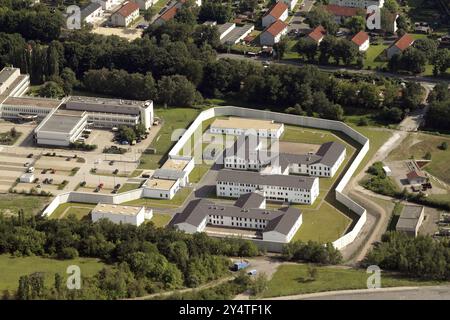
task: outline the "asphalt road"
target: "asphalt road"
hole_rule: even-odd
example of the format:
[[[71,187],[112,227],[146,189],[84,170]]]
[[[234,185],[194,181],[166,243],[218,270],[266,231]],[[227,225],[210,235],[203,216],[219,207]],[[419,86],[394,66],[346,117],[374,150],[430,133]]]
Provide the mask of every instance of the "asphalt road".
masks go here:
[[[299,8],[294,14],[294,15],[290,21],[288,28],[288,32],[292,30],[306,30],[310,28],[308,24],[304,23],[305,16],[304,18],[305,13],[310,11],[313,6],[315,1],[313,0],[303,0],[304,6]]]

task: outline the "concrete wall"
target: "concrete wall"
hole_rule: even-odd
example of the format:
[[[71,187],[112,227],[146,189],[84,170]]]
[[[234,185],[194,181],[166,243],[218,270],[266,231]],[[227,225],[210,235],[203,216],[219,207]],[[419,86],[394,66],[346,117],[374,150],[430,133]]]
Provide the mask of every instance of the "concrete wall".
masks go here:
[[[286,124],[338,131],[342,132],[357,142],[362,145],[362,147],[347,171],[343,176],[335,191],[336,200],[360,216],[360,218],[353,229],[345,235],[332,243],[336,248],[341,249],[353,241],[361,230],[366,221],[366,210],[361,206],[344,194],[343,190],[355,172],[361,162],[369,150],[369,139],[352,128],[343,122],[331,120],[293,115],[273,112],[269,111],[243,108],[230,106],[212,108],[201,112],[185,133],[170,151],[168,155],[177,155],[196,130],[201,126],[203,121],[214,117],[225,116],[230,116],[254,118],[258,119],[269,120]]]

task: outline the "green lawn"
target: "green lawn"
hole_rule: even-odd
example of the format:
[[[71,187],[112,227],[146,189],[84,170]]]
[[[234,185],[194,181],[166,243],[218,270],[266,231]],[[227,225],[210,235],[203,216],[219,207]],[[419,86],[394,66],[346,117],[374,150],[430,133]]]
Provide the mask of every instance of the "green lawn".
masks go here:
[[[163,227],[167,225],[170,221],[172,218],[170,215],[166,214],[157,213],[153,213],[153,216],[150,222],[153,222],[156,227]]]
[[[348,124],[354,129],[362,134],[370,140],[370,146],[369,150],[364,158],[358,167],[354,175],[356,175],[366,166],[368,162],[375,154],[378,150],[392,135],[390,131],[377,128],[367,127],[361,127],[354,125]]]
[[[67,274],[66,271],[68,266],[73,265],[79,266],[81,270],[81,275],[86,277],[94,275],[102,269],[105,265],[97,259],[91,258],[79,258],[71,260],[61,260],[51,259],[33,256],[34,257],[14,257],[4,254],[0,256],[0,291],[7,290],[14,291],[17,289],[20,276],[24,275],[28,275],[35,272],[42,272],[45,274],[46,286],[52,286],[54,282],[54,273],[60,273],[64,278]]]
[[[285,129],[280,139],[280,141],[292,142],[301,143],[318,144],[322,144],[326,142],[335,141],[343,142],[342,140],[332,133],[330,131],[318,129],[313,129],[302,127],[289,125],[285,125]]]
[[[304,241],[314,240],[322,243],[332,242],[342,236],[352,222],[352,219],[351,219],[326,202],[323,202],[319,210],[302,210],[303,216],[303,223],[291,241],[301,240]]]
[[[377,45],[371,44],[369,48],[366,53],[366,57],[364,61],[364,68],[368,68],[369,67],[373,69],[377,67],[383,67],[387,62],[382,59],[382,54],[384,50],[388,48],[388,45],[380,44]]]
[[[121,186],[121,187],[118,191],[118,193],[121,193],[137,189],[140,187],[140,184],[130,183],[126,183]]]
[[[308,281],[307,265],[299,265],[281,265],[269,282],[267,290],[263,293],[262,297],[271,297],[329,291],[340,290],[363,289],[367,288],[367,279],[371,274],[366,273],[365,269],[347,269],[340,267],[317,267],[317,273],[316,280]],[[382,272],[381,277],[381,287],[431,285],[435,285],[439,282],[427,281],[422,281],[397,277],[390,273],[386,272]]]
[[[92,209],[96,206],[95,204],[81,203],[68,202],[60,205],[56,208],[50,216],[50,219],[58,219],[66,217],[70,216],[69,215],[69,214],[73,214],[79,219],[81,219],[89,214]]]
[[[14,137],[12,136],[10,131],[7,132],[1,133],[0,134],[0,145],[14,145],[17,140],[19,139],[22,134],[21,132],[16,131],[16,135]]]
[[[154,207],[178,207],[182,205],[186,199],[191,193],[194,189],[186,187],[185,188],[181,188],[171,200],[161,199],[157,199],[143,198],[123,203],[121,205],[141,206]]]
[[[161,166],[165,156],[176,142],[177,141],[172,141],[172,134],[177,129],[186,129],[196,117],[200,111],[196,109],[186,108],[169,108],[167,109],[155,109],[156,116],[160,117],[163,121],[162,127],[157,135],[151,143],[150,148],[156,149],[156,154],[143,154],[141,158],[141,162],[138,169],[156,169]]]
[[[24,210],[25,214],[37,214],[49,201],[50,203],[50,198],[46,197],[34,196],[27,196],[15,194],[6,194],[4,195],[0,195],[0,213],[3,212],[6,214],[17,214],[20,209]]]
[[[450,159],[450,149],[442,150],[439,147],[442,142],[447,142],[450,146],[450,138],[445,136],[439,136],[420,133],[418,134],[410,134],[401,145],[390,153],[388,157],[389,160],[406,160],[412,157],[416,159],[423,159],[427,152],[431,152],[431,162],[423,168],[423,169],[450,185],[450,167],[449,163]]]
[[[198,183],[208,171],[210,168],[210,166],[205,164],[199,164],[201,165],[196,165],[189,175],[189,181],[192,183]]]

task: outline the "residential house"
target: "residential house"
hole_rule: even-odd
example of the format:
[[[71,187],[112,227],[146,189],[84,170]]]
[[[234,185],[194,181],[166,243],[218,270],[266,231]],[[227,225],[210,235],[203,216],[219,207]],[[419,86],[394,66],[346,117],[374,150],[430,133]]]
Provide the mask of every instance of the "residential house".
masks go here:
[[[286,35],[288,30],[288,25],[282,21],[281,20],[277,20],[263,31],[260,36],[260,41],[261,45],[266,46],[272,46],[277,43],[281,40],[282,36]]]
[[[81,10],[81,16],[82,22],[90,24],[94,24],[95,20],[103,16],[104,11],[100,3],[91,3],[90,4]]]
[[[351,41],[357,46],[360,52],[364,52],[368,50],[370,45],[370,41],[369,36],[366,32],[362,31],[360,31],[353,37],[352,37]]]
[[[139,6],[134,2],[130,1],[126,3],[123,6],[111,15],[111,21],[114,25],[123,27],[127,27],[134,21],[139,17]]]
[[[266,15],[262,18],[262,25],[263,27],[267,27],[271,25],[276,21],[278,20],[285,21],[288,17],[288,6],[283,2],[278,2],[274,5],[273,5]]]
[[[293,10],[297,4],[298,2],[298,0],[278,0],[284,2],[288,7],[290,11],[294,11]]]
[[[359,9],[357,8],[351,7],[347,7],[335,5],[325,5],[325,9],[334,16],[336,24],[341,24],[345,22],[345,20],[349,18],[357,15]]]
[[[103,10],[107,10],[108,11],[112,9],[114,9],[112,8],[120,3],[120,0],[91,0],[91,2],[100,4],[101,5]]]
[[[409,34],[405,34],[399,39],[390,46],[387,50],[387,55],[388,59],[391,59],[394,55],[403,53],[406,49],[413,45],[413,44],[415,40]]]
[[[326,30],[320,25],[319,25],[308,34],[308,38],[312,39],[313,40],[319,45],[321,41],[322,41],[326,34]]]
[[[139,6],[140,10],[146,10],[148,9],[155,4],[158,0],[134,0],[138,6]]]
[[[407,175],[407,177],[409,184],[414,185],[418,185],[426,183],[428,180],[428,179],[425,173],[421,171],[415,170],[410,172]]]

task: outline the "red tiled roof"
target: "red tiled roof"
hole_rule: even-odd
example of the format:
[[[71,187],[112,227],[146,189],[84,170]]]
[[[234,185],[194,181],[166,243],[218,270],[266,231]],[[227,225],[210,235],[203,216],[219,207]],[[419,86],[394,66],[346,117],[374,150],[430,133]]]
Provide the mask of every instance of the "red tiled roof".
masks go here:
[[[423,172],[419,171],[412,171],[407,174],[408,181],[409,180],[415,179],[420,177],[421,178],[426,178],[426,176]]]
[[[405,34],[398,40],[394,43],[394,47],[395,46],[402,51],[406,50],[409,47],[413,44],[414,40],[409,34]]]
[[[357,15],[358,8],[351,7],[347,7],[335,5],[330,4],[325,6],[326,10],[336,16],[340,16],[349,17]]]
[[[281,2],[278,2],[273,6],[272,7],[267,14],[268,15],[270,15],[277,19],[279,19],[283,14],[287,9],[288,11],[288,7],[283,1],[279,1]]]
[[[287,28],[288,25],[280,20],[277,20],[265,29],[264,32],[268,32],[274,36],[276,36],[286,28]]]
[[[354,43],[359,47],[364,44],[368,39],[369,41],[369,37],[367,33],[363,31],[358,32],[351,40]]]
[[[174,18],[178,10],[179,9],[175,6],[172,6],[172,7],[164,12],[160,17],[160,19],[163,19],[164,21],[168,21]]]
[[[326,31],[320,24],[319,26],[315,28],[312,32],[310,32],[308,36],[317,42],[325,36],[326,32]]]
[[[124,5],[116,12],[124,17],[127,17],[133,13],[134,11],[139,10],[139,6],[134,2],[130,1],[131,2],[128,2]]]

